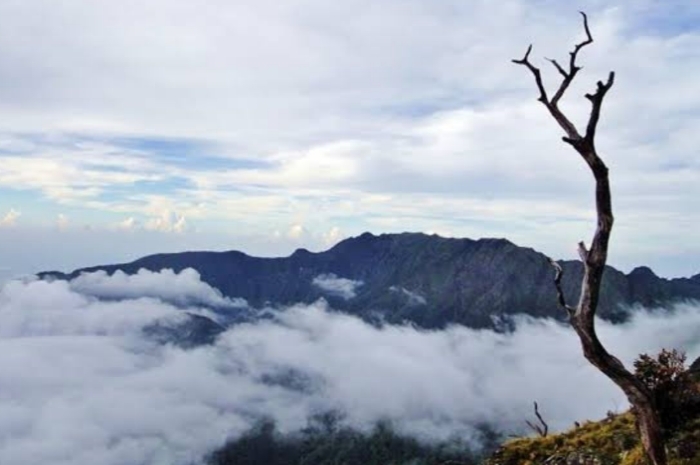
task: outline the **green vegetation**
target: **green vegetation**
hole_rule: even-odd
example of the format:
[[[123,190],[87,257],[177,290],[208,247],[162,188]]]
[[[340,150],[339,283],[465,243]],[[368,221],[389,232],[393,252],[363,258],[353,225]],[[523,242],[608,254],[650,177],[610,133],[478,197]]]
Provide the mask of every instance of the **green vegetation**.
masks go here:
[[[666,433],[670,435],[678,428],[689,421],[700,416],[700,398],[696,384],[690,372],[685,369],[686,354],[675,350],[670,350],[663,349],[655,358],[643,353],[634,364],[636,377],[642,381],[651,392],[658,410],[662,426]]]
[[[634,426],[634,418],[630,412],[622,415],[610,416],[601,422],[588,422],[569,431],[559,434],[533,438],[520,438],[509,441],[491,457],[488,463],[492,465],[531,465],[540,464],[556,455],[564,457],[574,454],[588,455],[592,454],[599,458],[603,464],[616,464],[621,462],[625,455],[636,448],[639,443]]]
[[[232,441],[209,457],[209,465],[387,465],[472,465],[479,462],[463,442],[453,441],[436,444],[426,444],[409,437],[403,436],[394,431],[387,422],[379,422],[370,433],[364,433],[338,425],[338,417],[332,414],[326,414],[313,419],[309,427],[297,434],[285,435],[279,433],[273,421],[267,420],[262,421],[242,436]]]
[[[634,418],[630,411],[620,415],[609,415],[606,419],[596,422],[588,422],[564,433],[543,437],[515,439],[507,442],[487,461],[487,465],[538,465],[542,464],[555,465],[561,464],[610,465],[647,465],[647,459],[639,441]],[[669,455],[669,465],[700,465],[700,418],[696,418],[670,434],[667,444]]]
[[[486,461],[486,465],[562,465],[566,464],[597,465],[645,465],[649,463],[639,439],[633,410],[619,415],[609,413],[606,419],[596,422],[587,422],[563,433],[543,437],[515,439],[507,442]],[[669,465],[700,465],[700,391],[697,381],[684,367],[685,355],[677,351],[663,350],[656,358],[643,354],[635,363],[635,376],[642,380],[653,395],[661,413],[666,439]]]

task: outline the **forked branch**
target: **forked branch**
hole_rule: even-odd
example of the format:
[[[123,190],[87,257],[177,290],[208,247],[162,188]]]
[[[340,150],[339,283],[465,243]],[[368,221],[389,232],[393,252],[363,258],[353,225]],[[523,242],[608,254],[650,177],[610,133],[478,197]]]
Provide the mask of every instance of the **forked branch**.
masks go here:
[[[549,102],[545,88],[542,79],[540,70],[532,64],[529,60],[529,56],[532,50],[532,44],[530,44],[523,58],[519,60],[513,58],[512,62],[518,64],[526,66],[531,72],[535,78],[536,84],[540,93],[538,100],[544,104],[548,106]]]
[[[581,67],[576,64],[576,60],[579,52],[582,48],[594,42],[589,28],[587,15],[581,11],[580,14],[582,15],[584,28],[586,35],[586,39],[575,45],[574,50],[570,52],[569,67],[568,72],[564,71],[554,60],[550,60],[564,77],[564,78],[553,98],[552,102],[555,106],[562,97]]]
[[[548,425],[543,419],[538,409],[538,403],[534,401],[534,411],[537,418],[540,424],[535,424],[527,420],[525,421],[527,425],[541,437],[546,437],[548,433]]]
[[[586,141],[590,147],[594,148],[595,135],[600,115],[602,103],[605,96],[614,83],[615,73],[611,71],[606,82],[598,81],[596,92],[593,94],[586,94],[585,97],[591,102],[592,106],[591,112],[587,126],[585,137]]]
[[[512,62],[521,65],[526,66],[534,76],[537,87],[540,93],[538,100],[544,104],[555,119],[566,133],[566,141],[573,144],[578,143],[583,139],[574,125],[558,108],[558,104],[578,72],[582,68],[575,63],[579,52],[583,47],[592,43],[593,39],[589,29],[587,16],[584,12],[580,12],[583,18],[584,30],[586,34],[586,39],[576,44],[570,55],[568,66],[568,70],[563,67],[554,59],[548,59],[563,78],[559,86],[551,99],[549,99],[542,78],[540,69],[535,66],[530,62],[529,57],[532,50],[532,45],[530,45],[522,59],[513,59]],[[593,125],[593,132],[595,132],[597,121]],[[601,94],[604,96],[607,89]],[[600,99],[602,101],[602,95]]]

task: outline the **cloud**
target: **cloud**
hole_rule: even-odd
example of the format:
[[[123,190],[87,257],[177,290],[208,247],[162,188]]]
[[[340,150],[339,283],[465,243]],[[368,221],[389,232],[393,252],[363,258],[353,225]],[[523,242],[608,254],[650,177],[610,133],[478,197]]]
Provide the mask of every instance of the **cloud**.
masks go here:
[[[356,290],[365,283],[361,281],[353,280],[345,278],[341,278],[332,273],[319,275],[313,279],[312,284],[327,293],[341,297],[346,300],[353,299],[356,295]]]
[[[476,424],[490,422],[508,432],[522,431],[523,419],[531,416],[531,400],[538,400],[542,413],[553,428],[566,428],[576,420],[601,417],[608,410],[622,410],[626,405],[618,389],[584,360],[574,333],[566,326],[547,320],[520,319],[512,335],[454,327],[441,331],[424,331],[406,326],[374,327],[354,317],[333,312],[322,302],[271,313],[268,319],[232,327],[213,345],[189,350],[156,344],[144,338],[142,328],[156,321],[177,319],[183,310],[151,297],[136,297],[145,282],[159,289],[167,280],[176,290],[184,278],[195,283],[196,275],[189,273],[179,276],[165,272],[158,276],[141,274],[128,281],[117,275],[112,286],[122,288],[123,300],[102,301],[78,291],[72,282],[12,281],[0,290],[0,369],[3,374],[0,401],[0,462],[5,463],[40,463],[125,465],[135,463],[167,463],[187,465],[249,428],[259,416],[274,416],[282,431],[294,431],[305,426],[308,415],[329,409],[344,410],[348,425],[365,429],[381,418],[393,420],[402,431],[424,439],[449,437],[474,438]],[[684,347],[692,357],[700,354],[700,314],[696,306],[680,305],[670,314],[636,310],[630,322],[616,327],[599,321],[601,339],[627,364],[641,351],[653,352],[661,347]],[[299,381],[288,385],[279,381],[291,376]],[[200,295],[186,285],[182,293]]]
[[[145,229],[164,232],[168,232],[181,233],[185,231],[187,227],[187,223],[184,215],[180,215],[172,211],[164,210],[159,216],[151,218],[145,222]]]
[[[116,227],[119,229],[127,231],[131,231],[137,228],[138,226],[138,221],[133,217],[129,217],[117,223]]]
[[[63,230],[67,229],[70,223],[69,219],[68,218],[65,214],[59,214],[57,217],[56,221],[56,225],[57,229],[62,231]]]
[[[392,286],[388,289],[391,291],[396,292],[403,294],[411,305],[426,305],[427,301],[423,296],[415,292],[410,291],[402,287]]]
[[[308,232],[306,228],[301,224],[296,223],[290,226],[289,230],[287,232],[287,238],[294,240],[300,240],[308,236]]]
[[[0,15],[14,20],[0,35],[0,98],[8,102],[0,131],[0,188],[29,216],[31,208],[12,199],[41,198],[57,209],[70,205],[93,212],[114,212],[159,230],[181,231],[187,223],[207,219],[221,233],[231,221],[250,231],[278,229],[301,218],[315,218],[301,240],[308,249],[314,234],[337,226],[352,235],[365,231],[444,230],[458,236],[506,236],[554,256],[576,257],[571,246],[590,234],[590,178],[582,161],[561,140],[558,128],[538,102],[530,74],[509,62],[533,41],[533,57],[564,57],[582,33],[579,16],[565,7],[528,0],[507,0],[498,4],[383,0],[375,9],[349,4],[329,10],[323,2],[294,0],[270,13],[267,2],[231,4],[218,2],[206,11],[195,11],[185,0],[158,1],[124,10],[103,3],[78,2],[60,6],[29,0],[0,5]],[[631,269],[642,255],[675,275],[693,273],[683,256],[700,256],[692,234],[699,165],[693,158],[700,102],[697,97],[698,51],[697,7],[689,0],[662,6],[649,0],[632,3],[588,0],[580,7],[589,12],[595,43],[581,53],[582,72],[561,104],[579,125],[590,110],[583,96],[612,68],[619,74],[606,102],[598,142],[615,179],[614,198],[618,223],[613,259]],[[537,59],[550,89],[559,78],[548,62]],[[19,41],[25,30],[42,30],[42,34]],[[88,213],[82,210],[70,219],[80,224]],[[669,11],[682,11],[682,20],[672,21]],[[175,218],[160,218],[164,209],[178,214]],[[275,42],[258,31],[275,31]]]
[[[130,299],[144,297],[157,298],[180,307],[200,305],[216,307],[246,307],[247,303],[242,299],[232,299],[224,296],[216,289],[201,281],[200,273],[191,268],[187,268],[177,273],[170,269],[164,269],[158,272],[141,269],[135,274],[129,275],[119,269],[110,275],[103,271],[84,273],[70,282],[70,289],[78,293],[105,299]]]
[[[0,227],[11,227],[16,225],[18,217],[22,214],[16,210],[11,208],[0,221]]]
[[[331,229],[322,235],[322,241],[325,246],[329,247],[333,246],[342,240],[347,238],[347,237],[338,226],[332,226]]]
[[[180,313],[174,308],[155,299],[141,298],[138,302],[130,301],[101,302],[89,296],[75,292],[67,282],[61,281],[49,282],[37,280],[21,281],[8,281],[0,292],[0,313],[3,323],[0,333],[1,337],[7,339],[29,337],[37,338],[42,337],[93,336],[98,335],[113,336],[137,333],[145,324],[164,318],[177,318]],[[130,309],[130,305],[135,305],[135,310]]]
[[[111,190],[132,187],[138,182],[156,181],[163,176],[156,170],[158,165],[147,159],[145,153],[119,146],[106,143],[98,143],[70,136],[46,137],[42,134],[34,137],[18,136],[20,143],[26,138],[35,145],[29,153],[0,153],[0,158],[5,167],[0,175],[0,186],[15,190],[32,190],[37,191],[47,198],[61,205],[72,204],[94,208],[105,204],[104,194]]]

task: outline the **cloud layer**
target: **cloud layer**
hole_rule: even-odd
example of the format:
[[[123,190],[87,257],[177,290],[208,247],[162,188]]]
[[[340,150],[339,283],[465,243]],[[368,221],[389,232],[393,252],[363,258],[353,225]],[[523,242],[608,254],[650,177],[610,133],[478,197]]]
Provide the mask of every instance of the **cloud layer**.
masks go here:
[[[339,277],[332,273],[328,274],[323,274],[318,276],[313,279],[312,284],[328,294],[338,296],[346,300],[353,299],[356,295],[356,290],[365,283],[361,281],[353,280]]]
[[[582,359],[575,336],[569,329],[551,321],[519,320],[514,334],[504,334],[453,327],[443,331],[422,331],[404,326],[373,327],[354,317],[335,313],[322,302],[309,306],[294,306],[263,321],[235,326],[220,336],[216,344],[189,350],[159,345],[144,338],[141,328],[157,321],[177,320],[184,311],[157,298],[154,292],[138,297],[146,284],[171,283],[165,298],[173,301],[173,292],[181,292],[178,302],[218,293],[201,282],[196,272],[162,273],[109,278],[102,275],[82,277],[82,286],[64,282],[12,281],[0,290],[0,461],[8,464],[31,463],[123,465],[137,463],[189,464],[247,429],[260,416],[274,416],[283,432],[304,427],[308,415],[332,409],[345,411],[348,424],[363,429],[379,419],[393,419],[401,431],[426,439],[451,437],[474,438],[474,425],[489,422],[508,432],[519,431],[530,412],[532,400],[538,400],[546,420],[555,428],[566,428],[576,420],[601,417],[608,410],[622,410],[626,405],[616,388]],[[684,347],[693,356],[700,352],[700,310],[685,304],[670,315],[637,310],[629,323],[618,327],[600,323],[601,338],[627,363],[641,351],[654,351],[661,347]],[[92,279],[123,299],[104,301],[81,292]]]
[[[104,271],[98,271],[90,273],[83,273],[78,277],[72,280],[69,285],[70,289],[78,293],[103,299],[131,299],[145,297],[157,298],[179,306],[188,306],[203,305],[213,307],[247,307],[245,299],[231,299],[223,296],[221,292],[201,281],[199,272],[191,268],[187,268],[176,274],[172,269],[164,269],[156,273],[141,268],[135,275],[129,275],[120,270],[116,270],[113,274],[109,275]]]

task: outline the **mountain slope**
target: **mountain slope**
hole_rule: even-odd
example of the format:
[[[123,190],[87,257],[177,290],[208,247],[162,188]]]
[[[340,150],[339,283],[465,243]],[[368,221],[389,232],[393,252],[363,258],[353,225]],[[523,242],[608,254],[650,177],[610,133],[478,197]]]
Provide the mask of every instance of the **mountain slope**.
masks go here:
[[[505,442],[483,465],[534,465],[539,464],[558,465],[581,464],[636,465],[644,465],[649,464],[639,440],[634,417],[630,411],[619,415],[611,413],[605,419],[595,422],[587,421],[568,431],[543,437],[529,437],[516,439]],[[695,465],[700,463],[700,418],[696,418],[674,431],[667,432],[667,452],[669,465]]]
[[[191,252],[151,255],[130,263],[83,268],[66,275],[58,272],[40,273],[41,277],[68,279],[85,272],[101,270],[111,273],[118,269],[130,275],[143,268],[153,271],[169,268],[178,271],[190,267],[200,272],[203,281],[218,289],[226,296],[245,298],[253,306],[280,306],[298,303],[310,303],[322,297],[326,298],[333,308],[366,318],[395,322],[409,321],[426,328],[438,328],[450,323],[458,323],[477,328],[498,326],[500,317],[522,313],[538,317],[563,318],[563,312],[557,307],[551,266],[546,256],[531,249],[517,246],[504,239],[456,239],[413,233],[373,235],[367,233],[343,241],[325,252],[312,253],[302,248],[285,258],[256,258],[237,251],[219,252]],[[625,317],[624,307],[632,305],[661,306],[688,299],[700,299],[700,275],[692,278],[667,280],[657,277],[649,268],[639,268],[626,275],[608,266],[604,279],[599,315],[616,321]],[[583,269],[578,261],[561,262],[565,272],[563,283],[565,292],[573,303]]]

